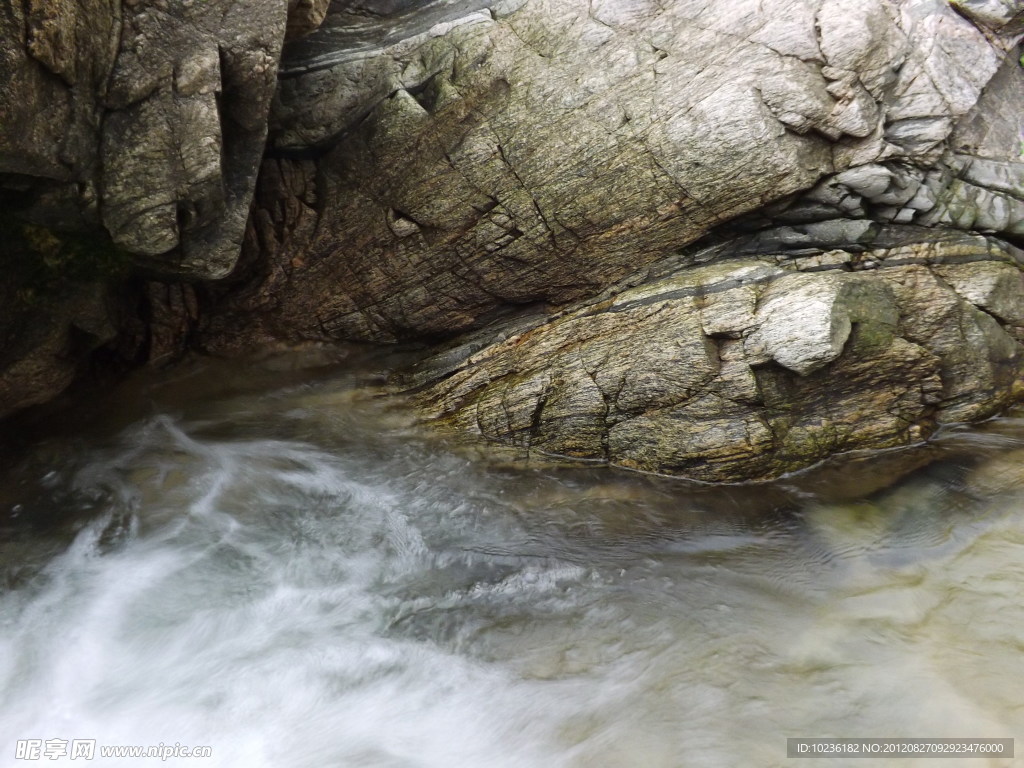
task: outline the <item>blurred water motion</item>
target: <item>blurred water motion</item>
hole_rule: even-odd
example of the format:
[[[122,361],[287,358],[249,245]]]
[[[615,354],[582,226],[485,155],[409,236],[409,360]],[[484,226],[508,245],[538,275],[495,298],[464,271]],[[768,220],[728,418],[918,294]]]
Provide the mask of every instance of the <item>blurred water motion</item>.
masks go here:
[[[605,470],[501,469],[464,457],[419,432],[401,406],[377,392],[389,361],[275,357],[239,369],[209,364],[125,388],[83,420],[45,425],[14,454],[0,480],[0,764],[12,763],[17,738],[95,738],[99,744],[188,744],[213,746],[213,758],[163,763],[282,768],[305,766],[608,766],[783,766],[787,737],[1014,737],[1024,724],[1020,684],[1024,674],[1024,420],[1006,417],[974,429],[950,429],[934,449],[940,460],[866,499],[833,492],[837,474],[824,472],[765,486],[711,488]],[[834,758],[800,765],[867,765]],[[1009,760],[971,760],[968,765],[1009,765]]]

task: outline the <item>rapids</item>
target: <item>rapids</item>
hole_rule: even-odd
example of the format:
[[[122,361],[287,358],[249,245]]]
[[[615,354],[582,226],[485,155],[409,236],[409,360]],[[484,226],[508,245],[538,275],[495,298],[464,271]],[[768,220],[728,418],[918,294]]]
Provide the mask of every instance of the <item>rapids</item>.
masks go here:
[[[1024,732],[1024,420],[1005,417],[976,429],[952,429],[939,442],[939,461],[864,499],[834,488],[843,473],[792,478],[769,485],[714,488],[608,470],[496,467],[419,432],[401,405],[377,394],[391,360],[339,353],[334,357],[271,356],[240,367],[208,362],[127,385],[83,416],[53,415],[22,436],[0,471],[0,765],[448,768],[558,768],[920,765],[921,761],[787,760],[787,736],[1011,737]],[[15,760],[17,740],[96,740],[95,759]],[[103,757],[99,746],[208,745],[213,755],[201,759]],[[941,765],[1010,765],[1011,760],[953,760]]]

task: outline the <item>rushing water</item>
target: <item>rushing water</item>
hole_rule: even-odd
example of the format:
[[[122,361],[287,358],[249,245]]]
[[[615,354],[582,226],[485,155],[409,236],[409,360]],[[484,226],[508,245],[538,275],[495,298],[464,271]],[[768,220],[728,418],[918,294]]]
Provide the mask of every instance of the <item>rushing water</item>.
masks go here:
[[[79,422],[47,425],[9,460],[0,478],[0,764],[269,766],[496,767],[920,765],[922,761],[788,760],[785,739],[792,736],[1024,737],[1024,521],[1021,422],[1011,419],[949,434],[942,461],[867,499],[836,501],[819,480],[716,489],[610,471],[497,468],[454,452],[414,431],[406,413],[372,391],[382,361],[290,372],[287,357],[257,361],[242,371],[210,365],[125,389]],[[199,759],[111,758],[16,761],[17,739],[94,739],[98,745],[208,745],[213,756]],[[953,760],[940,765],[1009,765],[1011,760]]]

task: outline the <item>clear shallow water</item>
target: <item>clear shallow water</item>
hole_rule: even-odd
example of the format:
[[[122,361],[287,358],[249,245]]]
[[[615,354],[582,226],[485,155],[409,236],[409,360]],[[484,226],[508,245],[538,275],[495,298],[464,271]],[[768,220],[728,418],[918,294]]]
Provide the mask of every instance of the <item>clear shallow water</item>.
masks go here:
[[[7,461],[0,483],[0,764],[466,767],[920,765],[922,761],[786,760],[785,739],[792,736],[923,737],[1024,737],[1024,423],[1005,418],[980,430],[953,430],[943,441],[944,460],[867,499],[835,500],[836,474],[755,488],[704,488],[623,473],[488,468],[416,433],[403,411],[374,393],[383,361],[325,363],[321,369],[289,370],[310,361],[285,357],[257,361],[244,370],[210,366],[126,388],[78,423],[50,424]],[[209,744],[212,758],[14,761],[16,739],[95,739],[99,745]],[[941,765],[1010,765],[1010,760],[944,760]]]

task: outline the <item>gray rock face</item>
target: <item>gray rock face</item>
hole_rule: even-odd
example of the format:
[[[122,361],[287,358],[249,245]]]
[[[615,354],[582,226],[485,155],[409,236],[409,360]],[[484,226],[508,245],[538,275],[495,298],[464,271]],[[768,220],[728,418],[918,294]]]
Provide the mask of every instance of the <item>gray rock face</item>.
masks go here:
[[[448,336],[519,304],[526,313],[469,336],[403,379],[431,423],[456,435],[532,456],[562,456],[713,481],[774,477],[840,452],[907,445],[924,440],[943,422],[984,418],[1021,396],[1020,253],[1010,246],[1024,235],[1024,79],[1012,50],[1020,34],[1018,4],[900,0],[696,3],[635,0],[481,2],[376,5],[390,23],[374,22],[365,2],[339,8],[317,35],[290,48],[272,115],[271,146],[247,239],[248,281],[224,294],[205,331],[210,348],[227,349],[240,337],[394,340]]]
[[[47,319],[42,322],[27,311],[12,313],[10,309],[18,300],[14,286],[0,284],[0,294],[6,310],[0,318],[0,336],[4,342],[0,357],[0,417],[4,417],[21,409],[48,401],[62,392],[77,376],[83,357],[98,346],[112,342],[119,332],[111,311],[115,292],[106,287],[98,290],[94,287],[65,293],[59,302],[47,308]]]
[[[0,16],[0,189],[16,191],[18,208],[36,222],[61,230],[106,229],[114,244],[133,256],[138,264],[168,276],[211,278],[227,275],[237,259],[266,134],[266,121],[274,89],[288,6],[285,0],[208,0],[178,3],[150,0],[123,3],[104,0],[33,0],[8,5]],[[305,3],[295,3],[295,15],[311,15]]]
[[[188,290],[168,285],[157,291],[122,290],[121,284],[130,269],[172,280],[214,279],[227,274],[238,260],[266,135],[266,127],[287,22],[292,38],[312,31],[325,15],[328,0],[127,0],[25,0],[0,7],[0,227],[7,257],[0,313],[0,416],[54,396],[74,378],[90,353],[102,344],[126,348],[133,360],[147,346],[158,359],[166,354],[165,318],[172,328],[191,321],[183,308],[172,322],[158,296],[164,289],[175,295]],[[46,232],[41,251],[22,241],[22,229]],[[49,246],[84,239],[91,244],[85,249]],[[150,318],[151,329],[140,328],[142,314]]]
[[[272,337],[332,337],[383,341],[445,334],[472,326],[501,305],[575,301],[749,213],[744,225],[815,244],[814,224],[832,240],[858,241],[836,219],[863,226],[911,223],[1019,235],[1023,215],[1019,186],[1020,72],[1006,55],[1016,38],[993,21],[979,27],[980,10],[958,12],[941,0],[886,0],[717,3],[565,0],[457,4],[426,4],[417,12],[402,6],[375,37],[370,22],[325,29],[291,50],[273,112],[272,151],[250,237],[254,268],[265,282],[230,297],[211,330],[225,340],[252,327],[253,312],[260,314],[257,332]],[[355,30],[363,44],[330,54],[328,40]],[[301,179],[302,199],[292,197],[296,184],[274,189],[281,179]],[[989,94],[988,83],[1001,83],[1012,99]]]
[[[303,38],[315,31],[322,23],[328,12],[329,0],[288,0],[288,14],[286,30],[286,41],[290,41]]]
[[[137,288],[125,293],[120,285],[133,269],[173,280],[214,278],[226,275],[236,264],[267,132],[267,121],[289,9],[294,34],[313,28],[326,3],[319,0],[129,0],[30,0],[5,4],[0,13],[0,235],[5,241],[4,305],[0,311],[0,416],[59,394],[98,345],[130,347],[132,360],[148,343],[159,358],[162,309]],[[45,233],[42,249],[21,240],[28,230]],[[156,319],[150,332],[139,328],[145,315]],[[89,248],[60,246],[82,238],[89,241]]]
[[[57,232],[93,230],[133,267],[183,280],[231,279],[195,288],[154,283],[133,294],[150,319],[142,332],[107,302],[71,302],[33,346],[0,348],[0,415],[32,386],[62,386],[72,368],[60,362],[73,346],[119,343],[128,322],[136,354],[162,360],[196,337],[207,350],[227,351],[264,340],[341,339],[387,342],[471,334],[402,379],[433,424],[530,455],[555,455],[718,481],[776,476],[838,452],[900,446],[923,440],[942,422],[984,418],[1019,398],[1024,289],[1018,245],[1024,237],[1024,80],[1015,49],[1022,31],[1021,4],[1007,0],[580,0],[209,0],[198,2],[27,1],[0,14],[0,191],[34,223]]]
[[[1024,275],[1024,252],[981,237],[953,235],[920,242],[928,233],[910,227],[900,234],[907,242],[857,253],[837,250],[813,256],[774,255],[731,260],[683,270],[605,296],[553,317],[537,317],[429,359],[401,381],[435,425],[458,436],[508,446],[516,455],[580,459],[709,481],[769,478],[811,465],[836,453],[911,445],[929,437],[940,423],[986,418],[1024,394]]]
[[[1019,34],[1024,31],[1024,9],[1017,0],[954,0],[953,5],[962,13],[981,25],[999,33],[1008,34]]]

